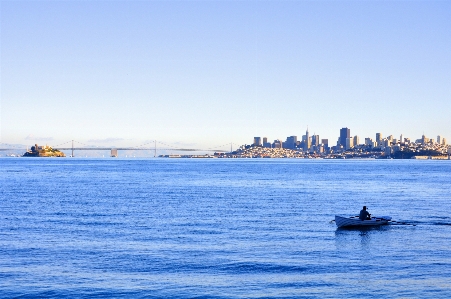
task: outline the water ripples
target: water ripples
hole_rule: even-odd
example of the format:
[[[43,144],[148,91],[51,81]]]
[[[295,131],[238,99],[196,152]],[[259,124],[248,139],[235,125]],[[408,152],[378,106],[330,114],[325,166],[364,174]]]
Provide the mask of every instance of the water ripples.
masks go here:
[[[24,298],[47,297],[226,298],[360,298],[369,295],[383,297],[451,298],[451,250],[448,245],[451,238],[451,164],[445,161],[376,161],[238,160],[151,159],[147,160],[93,159],[31,159],[0,159],[0,297],[15,297]],[[338,229],[330,220],[337,214],[357,213],[364,204],[368,205],[371,213],[381,213],[393,216],[395,220],[415,225],[397,225],[365,229]]]

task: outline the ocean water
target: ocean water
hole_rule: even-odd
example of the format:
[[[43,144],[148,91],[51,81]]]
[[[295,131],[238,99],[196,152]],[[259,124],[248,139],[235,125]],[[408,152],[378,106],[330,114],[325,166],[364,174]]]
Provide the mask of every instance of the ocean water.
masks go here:
[[[0,298],[75,298],[327,298],[451,298],[451,161],[258,159],[89,159],[1,158],[0,163]],[[393,225],[367,229],[338,229],[332,221],[335,214],[356,215],[365,204],[373,215],[390,215],[395,219],[412,225]]]

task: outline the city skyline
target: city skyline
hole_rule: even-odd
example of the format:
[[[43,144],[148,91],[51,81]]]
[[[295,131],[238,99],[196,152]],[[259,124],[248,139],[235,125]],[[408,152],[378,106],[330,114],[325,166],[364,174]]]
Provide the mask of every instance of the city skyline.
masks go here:
[[[366,145],[369,140],[376,143],[386,139],[392,139],[404,142],[404,139],[415,142],[425,138],[428,140],[434,140],[434,143],[442,144],[443,140],[447,146],[448,142],[447,137],[442,135],[430,136],[423,134],[417,138],[417,136],[412,137],[401,133],[398,137],[392,134],[385,135],[381,132],[374,133],[373,137],[369,136],[361,136],[351,134],[351,129],[346,127],[340,129],[334,138],[324,138],[320,135],[315,133],[311,134],[307,126],[306,135],[292,135],[281,138],[270,138],[265,135],[253,137],[253,142],[249,143],[249,137],[247,142],[237,143],[233,141],[229,142],[223,140],[222,144],[217,146],[227,147],[234,146],[238,146],[250,144],[258,144],[263,145],[267,143],[267,147],[274,147],[274,143],[281,143],[277,147],[283,148],[283,144],[287,143],[292,145],[284,148],[293,148],[296,142],[302,144],[302,148],[305,152],[314,145],[324,144],[329,147],[342,145],[344,149],[350,148],[354,145]],[[76,141],[76,148],[94,146],[118,147],[118,142],[128,142],[125,140],[112,138],[108,140],[88,140],[87,143]],[[132,147],[140,147],[142,146],[153,147],[155,142],[159,143],[159,146],[178,146],[182,149],[184,145],[196,146],[200,144],[179,142],[177,141],[170,145],[160,140],[146,140],[144,144],[132,144],[128,143],[127,146]],[[25,144],[5,142],[0,142],[0,145],[9,145],[20,146],[24,145],[28,147],[36,144],[43,145],[56,146],[55,140],[44,140],[34,139],[30,136],[29,142]],[[68,148],[68,144],[75,140],[68,140],[64,143]],[[346,143],[346,139],[351,139],[351,145]],[[347,138],[342,139],[345,135]],[[343,132],[347,132],[343,136]]]
[[[352,128],[352,136],[373,136],[375,130],[398,136],[444,136],[450,138],[451,89],[448,82],[451,75],[451,2],[443,1],[390,2],[324,1],[96,1],[2,1],[0,7],[1,24],[0,79],[0,143],[23,144],[45,143],[58,144],[74,139],[85,143],[112,144],[119,146],[142,144],[151,140],[163,140],[168,143],[206,148],[229,142],[244,144],[249,142],[249,136],[269,136],[273,139],[302,135],[308,125],[310,132],[335,143],[337,126]]]
[[[385,158],[406,159],[414,158],[419,159],[450,159],[451,147],[444,136],[439,135],[435,138],[429,138],[423,134],[419,139],[411,138],[402,134],[398,137],[391,135],[385,135],[381,132],[375,133],[375,138],[367,137],[361,139],[356,135],[352,136],[350,127],[341,128],[337,139],[335,143],[316,134],[311,135],[307,126],[305,134],[300,138],[296,135],[287,136],[285,141],[276,138],[273,142],[267,137],[254,136],[252,144],[243,144],[227,143],[213,149],[189,148],[177,147],[157,140],[137,146],[119,147],[112,145],[102,146],[86,144],[73,140],[57,146],[45,144],[34,144],[29,148],[27,144],[24,156],[36,156],[40,150],[42,156],[50,156],[59,155],[60,151],[71,157],[105,157],[105,151],[110,152],[110,157],[118,157],[121,150],[121,157],[146,157],[193,158],[282,158],[319,158],[332,159],[355,158]],[[10,145],[5,147],[0,145],[0,150],[8,156],[17,156],[18,152],[23,145]],[[225,150],[225,146],[231,149]],[[77,151],[76,156],[73,150]]]
[[[275,139],[271,144],[269,137],[254,137],[252,145],[274,148],[301,149],[304,151],[308,151],[314,146],[322,145],[329,148],[336,147],[341,147],[346,150],[359,145],[370,145],[371,147],[386,146],[388,145],[383,145],[386,140],[396,143],[433,143],[443,145],[448,145],[447,139],[442,135],[438,135],[435,137],[429,137],[424,134],[419,138],[412,138],[401,133],[398,138],[390,134],[385,136],[380,132],[375,133],[374,137],[366,136],[362,139],[357,135],[352,136],[350,128],[345,127],[340,129],[338,137],[335,142],[327,138],[320,138],[320,135],[309,135],[308,127],[305,134],[298,142],[298,136],[294,135],[288,136],[284,142],[282,139]],[[364,140],[364,142],[360,142],[360,140]]]

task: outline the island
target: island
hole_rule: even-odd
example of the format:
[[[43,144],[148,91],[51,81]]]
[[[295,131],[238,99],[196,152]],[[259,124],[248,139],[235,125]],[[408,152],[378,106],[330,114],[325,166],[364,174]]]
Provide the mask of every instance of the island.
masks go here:
[[[56,149],[51,148],[50,146],[38,146],[38,144],[36,144],[30,148],[32,149],[30,150],[25,153],[24,153],[23,157],[65,157],[64,153]]]

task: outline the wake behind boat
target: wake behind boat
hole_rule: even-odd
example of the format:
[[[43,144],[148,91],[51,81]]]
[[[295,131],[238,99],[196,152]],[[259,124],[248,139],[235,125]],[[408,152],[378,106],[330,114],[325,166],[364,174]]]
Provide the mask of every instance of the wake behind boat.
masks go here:
[[[388,224],[388,222],[393,218],[389,216],[371,217],[371,219],[365,220],[361,220],[360,221],[359,216],[354,216],[348,217],[335,215],[335,222],[338,228],[339,227],[348,227],[369,226],[376,226]]]

